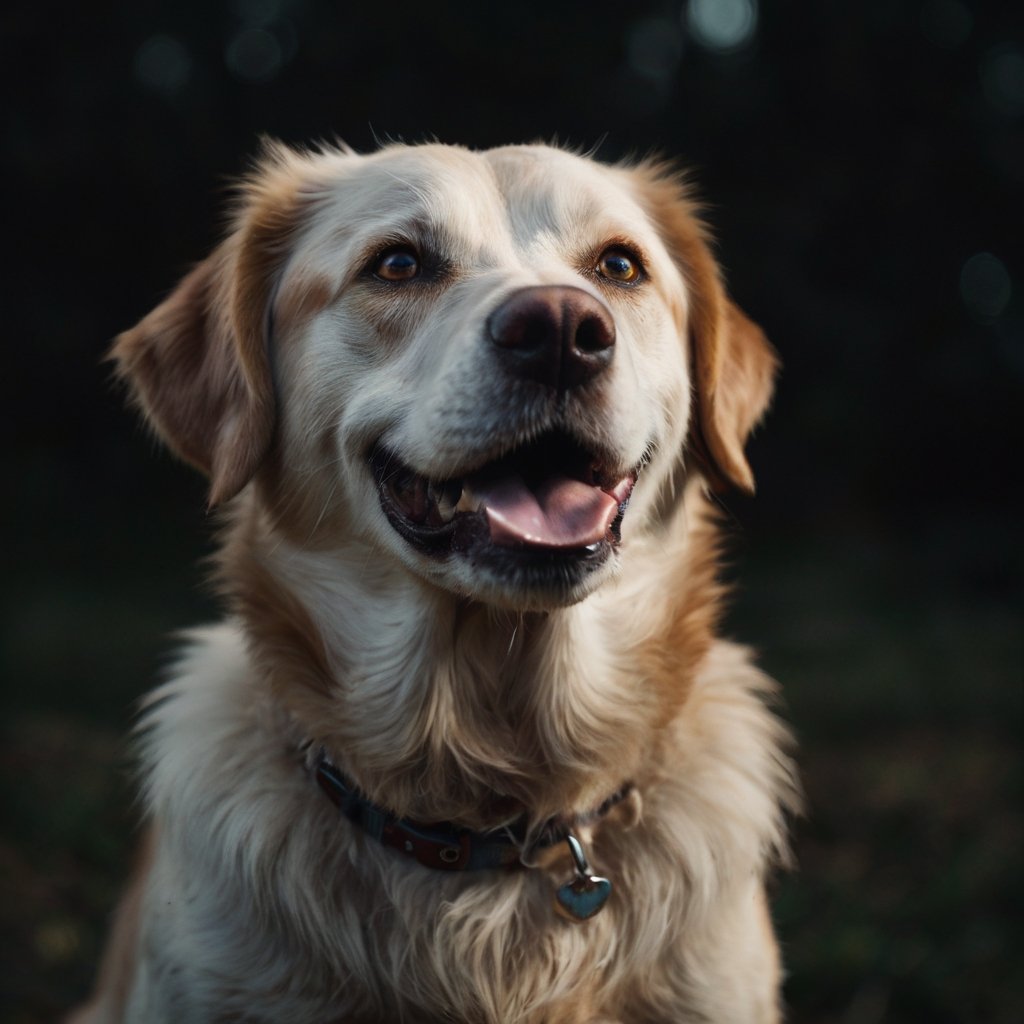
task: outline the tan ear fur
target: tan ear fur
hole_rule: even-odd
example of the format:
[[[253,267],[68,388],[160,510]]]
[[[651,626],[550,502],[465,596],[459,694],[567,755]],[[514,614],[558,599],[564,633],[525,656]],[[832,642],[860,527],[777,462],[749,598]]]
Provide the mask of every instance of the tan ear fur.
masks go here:
[[[728,299],[697,204],[690,197],[682,179],[663,164],[651,163],[635,168],[640,187],[640,197],[689,286],[690,304],[688,321],[696,412],[687,445],[715,490],[731,484],[751,494],[754,490],[754,477],[743,452],[748,436],[766,411],[773,392],[778,359],[761,330]]]
[[[702,384],[698,385],[699,433],[692,438],[691,446],[701,459],[710,459],[712,473],[709,480],[713,487],[722,487],[721,477],[751,495],[755,488],[753,475],[744,453],[746,441],[767,410],[774,390],[774,381],[778,366],[777,356],[762,331],[731,301],[725,300],[723,312],[714,335],[694,336],[695,359]],[[721,475],[715,479],[714,470]]]
[[[268,147],[262,165],[242,187],[240,203],[229,238],[184,278],[168,298],[130,330],[117,337],[110,355],[151,425],[174,453],[210,476],[210,505],[216,505],[233,497],[253,476],[271,443],[275,425],[275,407],[269,359],[267,330],[273,286],[300,218],[297,178],[292,168],[296,155],[283,147]]]

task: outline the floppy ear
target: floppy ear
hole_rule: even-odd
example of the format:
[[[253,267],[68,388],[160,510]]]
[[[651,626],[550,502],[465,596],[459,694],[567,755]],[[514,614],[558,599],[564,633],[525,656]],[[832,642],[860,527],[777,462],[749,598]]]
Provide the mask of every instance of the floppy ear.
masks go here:
[[[720,284],[718,301],[709,303],[693,318],[690,335],[693,352],[697,417],[691,428],[690,449],[703,466],[712,487],[717,490],[730,483],[751,495],[755,490],[754,478],[744,452],[746,441],[767,410],[773,393],[778,361],[762,330],[725,296]]]
[[[637,168],[641,184],[641,198],[688,285],[689,299],[688,327],[696,408],[687,445],[715,490],[730,484],[752,494],[754,490],[754,478],[744,453],[746,440],[769,406],[779,361],[761,330],[728,299],[696,204],[690,199],[682,181],[662,165],[654,164]]]
[[[110,354],[150,424],[176,454],[210,476],[210,505],[216,505],[234,496],[252,478],[271,442],[275,424],[275,406],[267,348],[270,299],[274,283],[299,215],[296,191],[288,177],[286,163],[294,155],[282,147],[269,151],[264,164],[243,187],[241,202],[232,233],[212,254],[189,273],[166,300],[134,327],[117,338]]]

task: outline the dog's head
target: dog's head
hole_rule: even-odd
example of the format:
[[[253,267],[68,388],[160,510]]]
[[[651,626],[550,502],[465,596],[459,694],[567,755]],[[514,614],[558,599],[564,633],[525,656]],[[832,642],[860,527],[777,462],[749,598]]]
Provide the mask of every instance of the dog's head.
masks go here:
[[[373,545],[415,574],[451,592],[521,609],[580,601],[614,571],[622,538],[656,525],[683,473],[701,473],[714,486],[753,487],[743,443],[769,401],[776,362],[760,331],[727,300],[695,208],[677,178],[652,164],[616,168],[545,146],[508,147],[479,153],[441,145],[393,146],[366,157],[338,151],[308,154],[272,147],[241,191],[230,235],[154,312],[117,339],[113,354],[151,423],[174,451],[210,476],[212,504],[224,503],[248,485],[275,526],[309,546]]]

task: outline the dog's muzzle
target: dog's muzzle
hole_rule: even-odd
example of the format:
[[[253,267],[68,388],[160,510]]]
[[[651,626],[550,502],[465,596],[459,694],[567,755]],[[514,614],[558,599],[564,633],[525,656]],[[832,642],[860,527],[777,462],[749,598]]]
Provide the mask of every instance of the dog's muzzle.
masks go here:
[[[615,456],[587,445],[567,421],[565,429],[552,427],[527,443],[510,442],[507,450],[444,478],[423,475],[403,461],[399,452],[380,442],[370,454],[370,468],[376,480],[382,508],[392,528],[422,553],[434,556],[458,555],[492,571],[512,586],[571,588],[587,574],[604,563],[620,539],[620,526],[640,467],[623,465]],[[540,286],[515,290],[488,315],[483,336],[508,383],[548,396],[554,410],[570,392],[580,397],[613,363],[617,333],[611,312],[599,298],[576,286]],[[519,435],[521,423],[509,422],[509,439]]]

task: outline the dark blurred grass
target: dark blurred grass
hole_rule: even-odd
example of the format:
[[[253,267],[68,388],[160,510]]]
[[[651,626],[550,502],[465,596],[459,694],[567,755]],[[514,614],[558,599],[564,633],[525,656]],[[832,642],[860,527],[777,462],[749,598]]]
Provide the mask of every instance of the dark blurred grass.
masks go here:
[[[809,803],[809,818],[797,826],[798,872],[782,881],[774,904],[789,976],[786,990],[794,1021],[869,1024],[882,1021],[951,1023],[1019,1021],[1024,989],[1020,960],[1022,893],[1019,877],[1024,831],[1018,811],[1022,781],[1019,749],[1014,739],[970,724],[961,729],[883,728],[864,738],[806,745],[801,757]]]
[[[92,722],[49,715],[24,716],[6,722],[2,731],[0,799],[4,808],[4,830],[0,840],[0,876],[3,880],[0,940],[5,951],[0,986],[0,1019],[9,1024],[52,1021],[88,992],[100,955],[107,920],[125,876],[134,828],[121,734]]]
[[[1020,539],[1014,522],[990,511],[973,524],[963,516],[952,534],[938,514],[907,533],[877,535],[834,524],[834,531],[782,541],[761,535],[747,562],[734,623],[738,636],[757,640],[765,666],[783,683],[787,714],[798,734],[808,813],[794,828],[797,870],[781,877],[774,906],[789,976],[786,988],[792,1021],[821,1024],[1009,1022],[1019,1020],[1024,993],[1021,862],[1024,849],[1022,726],[1024,722],[1024,640],[1019,613]]]

